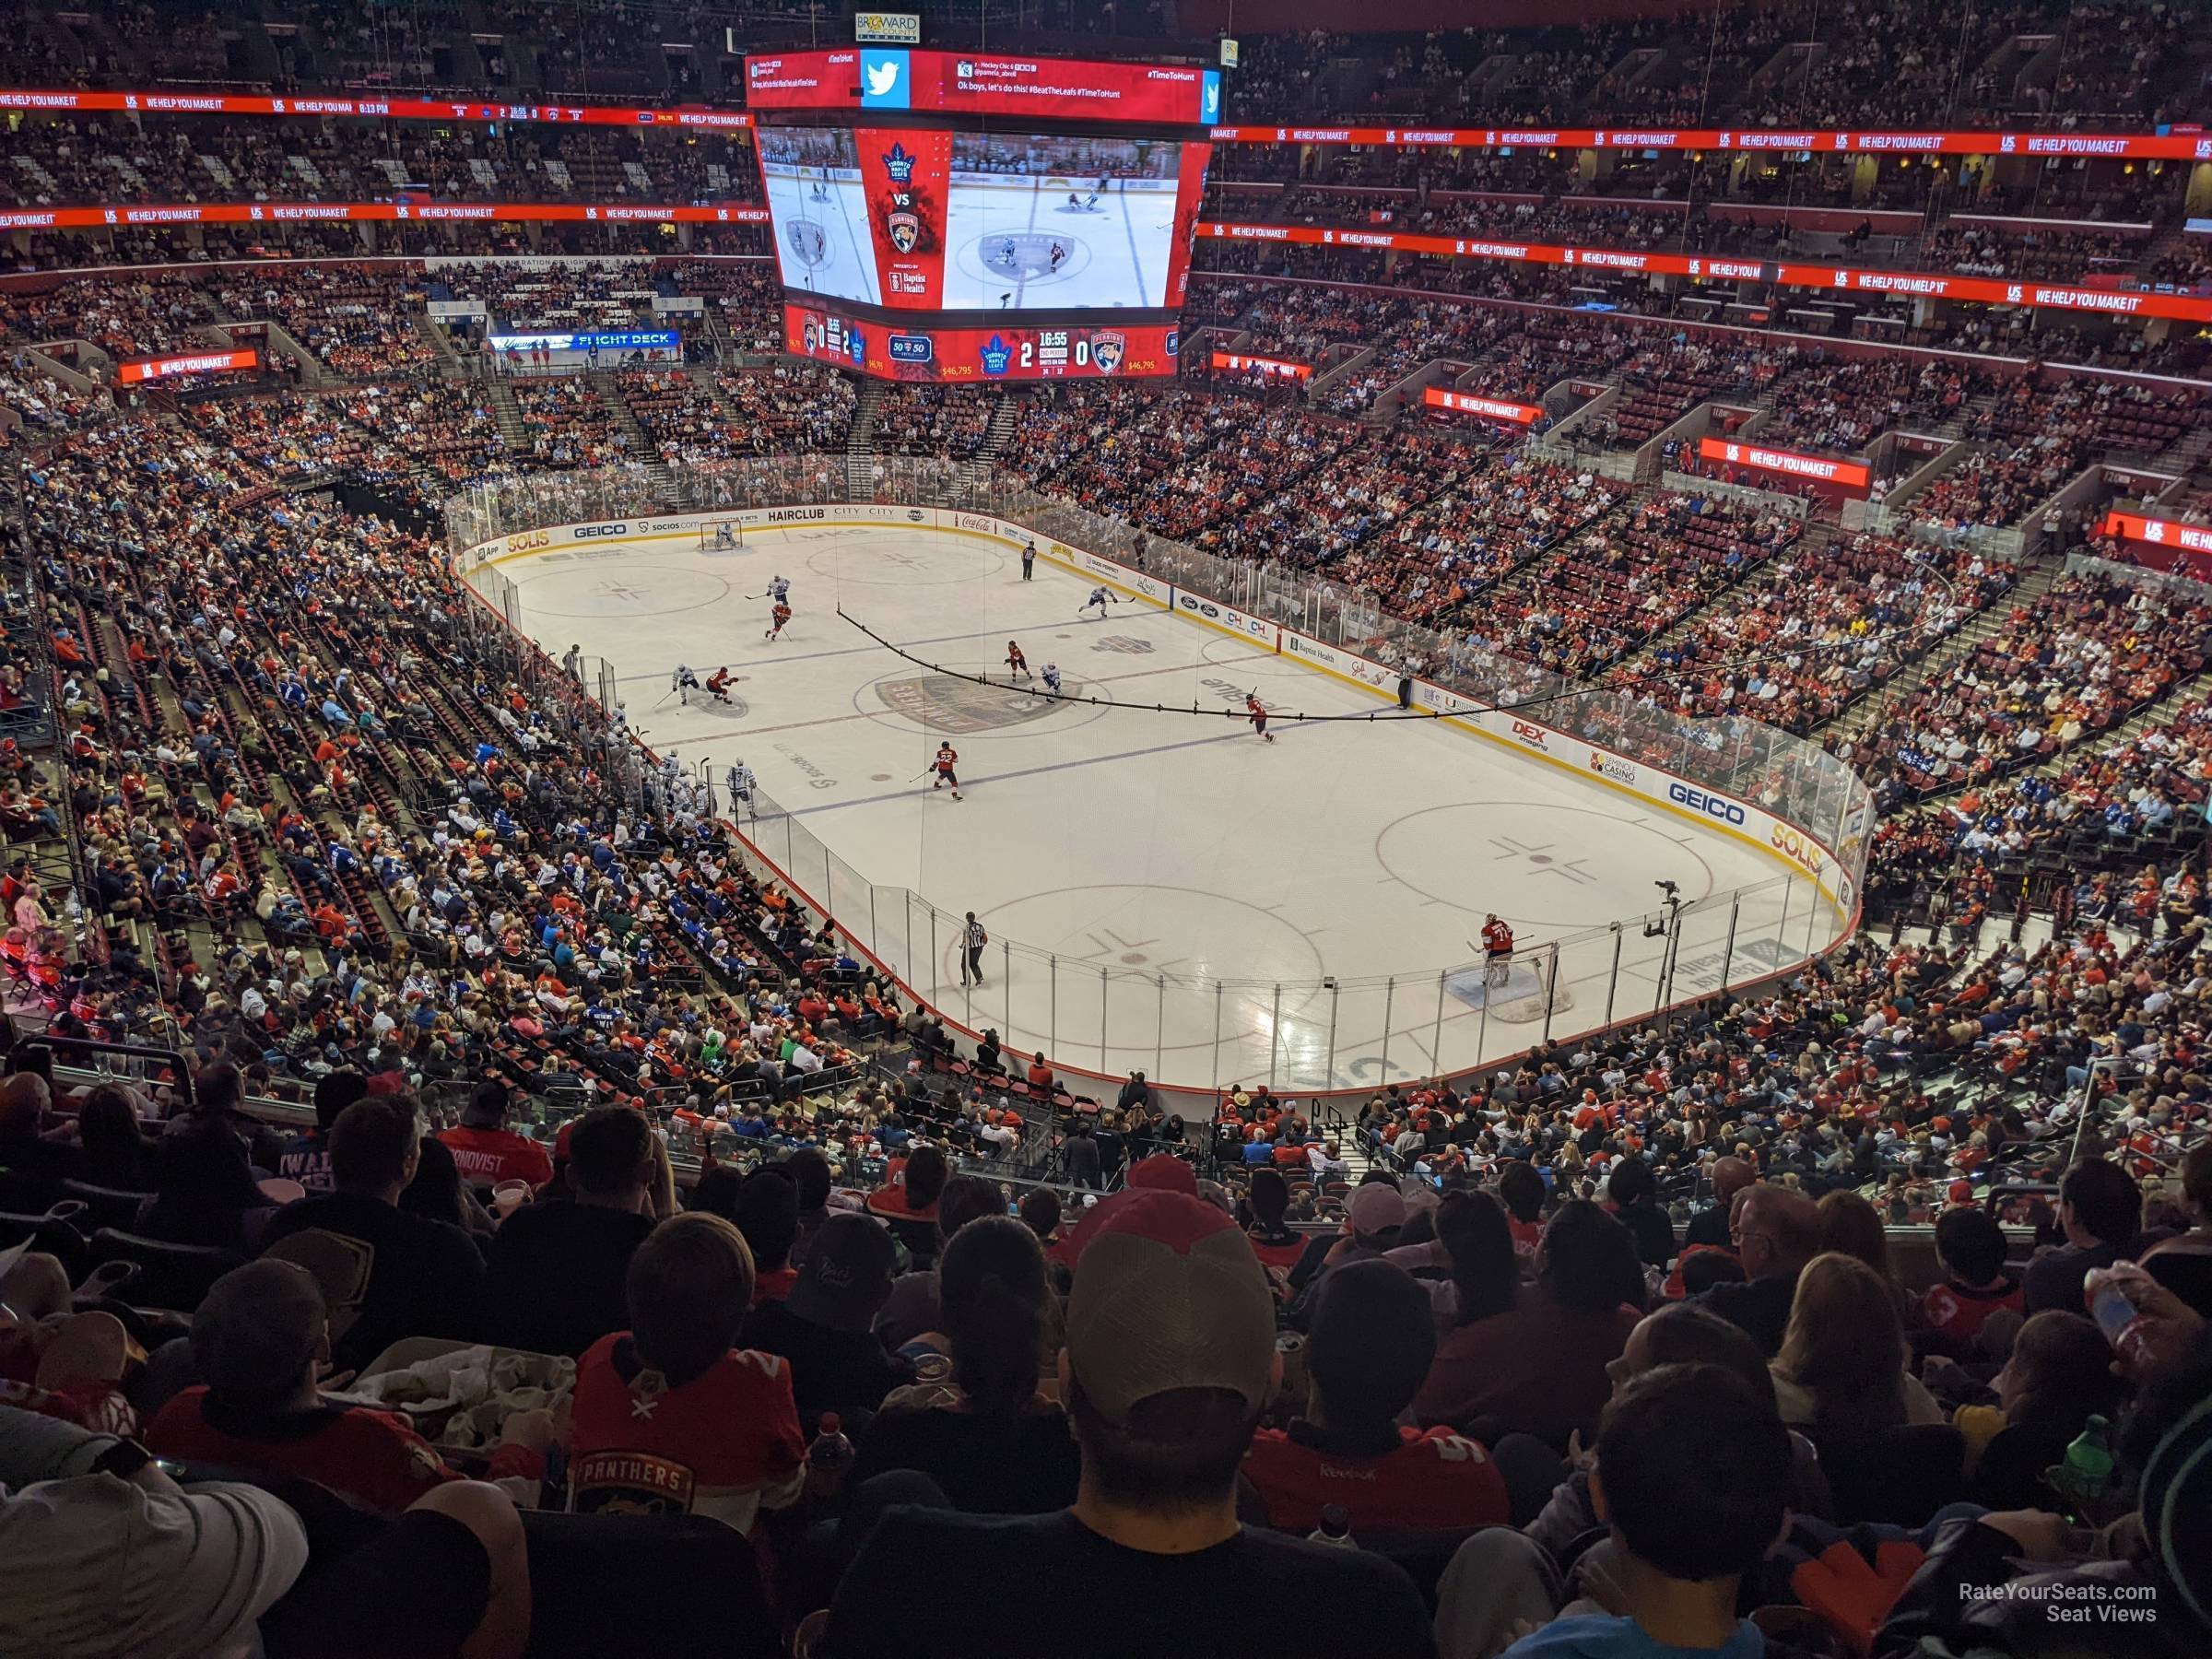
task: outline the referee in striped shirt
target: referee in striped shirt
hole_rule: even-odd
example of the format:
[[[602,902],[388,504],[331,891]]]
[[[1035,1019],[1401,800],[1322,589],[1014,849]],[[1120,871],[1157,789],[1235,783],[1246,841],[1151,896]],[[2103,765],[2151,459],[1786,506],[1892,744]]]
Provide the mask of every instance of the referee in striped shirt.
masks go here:
[[[980,987],[983,982],[981,968],[982,954],[987,940],[987,933],[971,910],[967,912],[961,935],[962,949],[962,985],[971,982]]]

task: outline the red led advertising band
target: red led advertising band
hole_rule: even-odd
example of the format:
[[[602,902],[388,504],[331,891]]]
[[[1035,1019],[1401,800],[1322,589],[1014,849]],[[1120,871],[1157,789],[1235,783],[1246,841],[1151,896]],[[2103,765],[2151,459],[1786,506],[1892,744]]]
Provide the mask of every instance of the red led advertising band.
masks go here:
[[[504,102],[325,95],[272,96],[162,90],[0,89],[0,112],[100,112],[289,117],[357,117],[465,122],[665,127],[703,131],[743,131],[753,124],[744,112],[687,108]]]
[[[1992,155],[2120,159],[2212,159],[2212,135],[2202,133],[2121,134],[1820,130],[1597,128],[1583,129],[1256,125],[1214,126],[1208,135],[1217,142],[1259,145],[1353,145],[1389,147],[1532,148],[1924,155]]]
[[[1751,442],[1707,437],[1700,441],[1699,456],[1704,460],[1815,480],[1863,490],[1870,484],[1870,469],[1862,464],[1767,447]]]
[[[1481,417],[1490,420],[1518,425],[1531,425],[1542,417],[1543,409],[1539,406],[1430,386],[1423,391],[1424,406]]]
[[[1622,273],[1767,281],[1788,287],[1919,298],[1959,300],[2128,316],[2161,317],[2212,323],[2212,299],[2033,282],[1724,257],[1623,251],[1300,225],[1267,225],[1205,221],[1197,227],[1200,236],[1301,245],[1322,245],[1559,265]]]
[[[1303,381],[1312,377],[1314,371],[1312,365],[1288,360],[1217,350],[1210,354],[1211,368],[1240,373],[1254,372],[1265,376]]]
[[[2212,528],[2115,511],[2109,512],[2100,528],[2103,535],[2153,545],[2212,553]]]
[[[226,351],[172,355],[124,361],[117,365],[118,381],[125,384],[140,383],[183,374],[252,370],[259,366],[259,352],[252,347]]]
[[[710,206],[641,206],[627,204],[423,202],[333,203],[256,202],[253,203],[176,205],[139,204],[65,208],[0,208],[0,230],[211,224],[276,224],[314,222],[424,221],[768,224],[768,208],[752,205]]]
[[[1210,127],[1215,141],[1252,145],[1308,144],[1416,147],[1507,147],[2026,156],[2078,159],[2212,160],[2212,135],[2188,132],[2121,134],[1832,130],[1363,126],[1235,124]],[[0,111],[371,118],[661,127],[741,132],[754,124],[746,112],[696,108],[396,98],[348,94],[258,95],[164,89],[0,88]],[[906,107],[1083,115],[1091,118],[1190,120],[1203,71],[1186,66],[984,57],[980,54],[912,53],[913,81]],[[863,107],[858,49],[756,58],[748,100],[755,108]],[[970,70],[965,95],[959,71],[964,62]],[[981,67],[1010,73],[983,76]]]

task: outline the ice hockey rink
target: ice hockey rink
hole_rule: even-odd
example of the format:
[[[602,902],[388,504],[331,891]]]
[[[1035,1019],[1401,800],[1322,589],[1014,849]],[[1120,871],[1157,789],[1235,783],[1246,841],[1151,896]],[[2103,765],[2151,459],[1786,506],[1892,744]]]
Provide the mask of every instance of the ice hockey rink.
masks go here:
[[[959,1022],[1069,1069],[1115,1075],[1138,1068],[1172,1086],[1272,1080],[1277,1091],[1353,1088],[1464,1069],[1526,1051],[1550,1028],[1555,1039],[1653,1011],[1664,975],[1659,881],[1676,882],[1684,903],[1671,979],[1676,1001],[1768,975],[1828,945],[1839,927],[1832,904],[1752,844],[1442,722],[1385,719],[1300,723],[1295,716],[1389,714],[1376,693],[1132,594],[1084,616],[1093,580],[1042,556],[1025,583],[1017,547],[979,533],[831,524],[748,531],[736,549],[702,550],[697,532],[558,547],[496,560],[519,591],[522,625],[556,659],[573,645],[610,662],[633,729],[716,782],[741,758],[771,803],[747,832],[767,857],[894,973]],[[1018,641],[1033,671],[1056,663],[1070,698],[1164,705],[1176,712],[1047,700],[1005,684],[1007,641]],[[1506,985],[1487,988],[1472,942],[1493,910],[1515,928],[1521,954]],[[728,705],[668,695],[677,662],[737,676]],[[970,909],[989,931],[981,987],[962,986],[955,929]],[[780,640],[766,641],[769,579],[787,577],[794,616]],[[941,737],[959,750],[959,802],[924,775]],[[1253,690],[1273,712],[1271,745],[1240,718]],[[921,661],[911,663],[840,618],[840,608]],[[921,665],[1001,681],[978,687]],[[1556,993],[1542,983],[1558,941]]]

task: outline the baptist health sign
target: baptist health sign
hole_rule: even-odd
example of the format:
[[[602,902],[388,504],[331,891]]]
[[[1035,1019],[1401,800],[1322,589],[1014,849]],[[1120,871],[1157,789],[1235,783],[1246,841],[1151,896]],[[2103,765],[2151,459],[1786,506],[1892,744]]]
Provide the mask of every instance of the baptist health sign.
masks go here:
[[[872,44],[919,45],[921,41],[920,14],[861,11],[854,16],[854,39],[857,43]]]

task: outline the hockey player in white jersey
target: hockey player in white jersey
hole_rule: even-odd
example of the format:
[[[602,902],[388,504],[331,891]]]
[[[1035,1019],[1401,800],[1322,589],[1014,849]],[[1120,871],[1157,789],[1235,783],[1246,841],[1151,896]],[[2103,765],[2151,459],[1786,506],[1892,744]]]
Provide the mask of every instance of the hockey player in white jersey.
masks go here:
[[[700,688],[700,682],[693,670],[687,665],[678,663],[672,675],[671,690],[678,695],[682,706],[688,706],[688,690]]]
[[[758,817],[753,797],[757,781],[752,770],[739,759],[733,762],[725,771],[724,782],[730,796],[733,814],[741,808],[748,818]]]
[[[778,574],[771,578],[767,590],[767,595],[774,604],[788,604],[790,587],[788,580]]]
[[[1062,692],[1062,678],[1060,671],[1055,664],[1049,662],[1042,666],[1041,676],[1044,686],[1048,692],[1056,695]]]
[[[1079,619],[1086,619],[1091,608],[1096,606],[1101,619],[1107,615],[1113,597],[1104,586],[1096,586],[1078,614]]]

